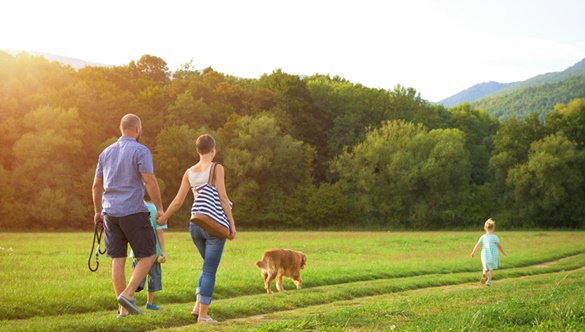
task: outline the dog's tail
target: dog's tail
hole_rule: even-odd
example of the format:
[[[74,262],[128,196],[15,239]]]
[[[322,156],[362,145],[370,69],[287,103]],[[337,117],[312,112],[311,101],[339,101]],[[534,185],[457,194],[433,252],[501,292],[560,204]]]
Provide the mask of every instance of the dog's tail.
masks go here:
[[[261,260],[259,260],[255,262],[256,267],[257,267],[261,269],[265,269],[266,267],[265,262]]]

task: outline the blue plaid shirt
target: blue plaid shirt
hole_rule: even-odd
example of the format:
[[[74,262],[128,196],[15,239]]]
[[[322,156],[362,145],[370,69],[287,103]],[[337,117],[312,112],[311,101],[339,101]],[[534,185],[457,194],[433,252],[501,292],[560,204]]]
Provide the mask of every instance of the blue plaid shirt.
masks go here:
[[[154,174],[154,168],[151,153],[149,149],[132,138],[127,136],[121,136],[119,140],[108,147],[100,154],[95,176],[103,179],[104,190],[102,200],[103,213],[115,217],[120,217],[142,212],[150,212],[144,203],[144,185],[141,173],[145,173]]]

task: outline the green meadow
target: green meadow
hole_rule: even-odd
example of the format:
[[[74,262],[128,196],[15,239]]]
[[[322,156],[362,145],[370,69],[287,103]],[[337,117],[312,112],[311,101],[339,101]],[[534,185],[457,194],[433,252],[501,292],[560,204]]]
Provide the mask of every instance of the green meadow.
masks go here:
[[[585,331],[585,233],[568,231],[496,232],[509,257],[501,257],[501,268],[494,273],[493,287],[480,285],[481,258],[470,259],[469,255],[481,232],[239,232],[236,240],[227,243],[217,276],[214,298],[209,314],[220,322],[214,325],[197,324],[190,314],[195,300],[194,293],[202,262],[186,231],[166,232],[167,263],[163,264],[163,290],[156,293],[154,302],[161,307],[160,311],[143,311],[145,315],[116,318],[117,305],[110,278],[111,259],[101,255],[99,269],[93,274],[87,267],[94,233],[0,233],[0,331],[304,331]],[[254,265],[265,249],[280,247],[301,251],[307,255],[307,267],[302,271],[303,289],[297,290],[289,279],[284,280],[285,293],[266,294],[260,272]],[[147,296],[145,291],[136,294],[139,306],[143,309]],[[95,254],[90,261],[95,266]],[[128,275],[131,263],[127,261]]]

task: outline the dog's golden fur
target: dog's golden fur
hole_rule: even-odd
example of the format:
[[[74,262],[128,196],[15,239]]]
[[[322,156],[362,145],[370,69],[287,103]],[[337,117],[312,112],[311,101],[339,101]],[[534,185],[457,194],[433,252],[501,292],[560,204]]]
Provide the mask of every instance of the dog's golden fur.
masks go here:
[[[262,260],[256,261],[255,265],[260,268],[264,281],[265,288],[268,294],[272,293],[271,288],[271,284],[274,279],[276,279],[276,287],[279,292],[283,292],[282,279],[283,276],[288,277],[292,279],[297,289],[301,288],[302,283],[302,279],[300,275],[300,270],[304,268],[307,259],[305,254],[297,251],[286,249],[273,248],[265,251],[262,256]]]

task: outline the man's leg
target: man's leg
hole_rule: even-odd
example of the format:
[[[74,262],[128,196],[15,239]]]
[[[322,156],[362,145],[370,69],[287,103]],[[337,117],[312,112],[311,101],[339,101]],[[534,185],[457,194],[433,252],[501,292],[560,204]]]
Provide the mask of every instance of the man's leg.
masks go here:
[[[112,282],[116,296],[117,297],[121,294],[126,287],[125,266],[128,242],[120,226],[120,217],[112,217],[104,213],[105,246],[106,245],[107,256],[112,258]],[[125,317],[128,313],[126,309],[119,305],[118,314]]]
[[[156,236],[153,228],[150,222],[149,213],[141,213],[143,212],[125,216],[120,218],[120,227],[125,237],[132,248],[135,257],[140,259],[134,267],[128,284],[118,298],[118,303],[125,307],[131,314],[142,314],[135,301],[134,294],[137,288],[145,278],[156,258]]]
[[[112,281],[116,295],[116,298],[123,292],[126,287],[125,268],[126,257],[120,258],[113,258],[112,263]],[[119,314],[123,316],[129,315],[126,309],[119,304]]]
[[[152,265],[156,259],[156,254],[148,257],[140,258],[133,271],[130,280],[128,284],[119,295],[123,296],[130,300],[134,299],[134,293],[137,288],[147,275]]]
[[[133,270],[129,282],[120,295],[129,300],[134,300],[134,294],[140,283],[144,280],[150,269],[156,259],[156,236],[149,219],[149,213],[138,213],[121,218],[121,227],[133,250],[135,257],[140,258]]]

